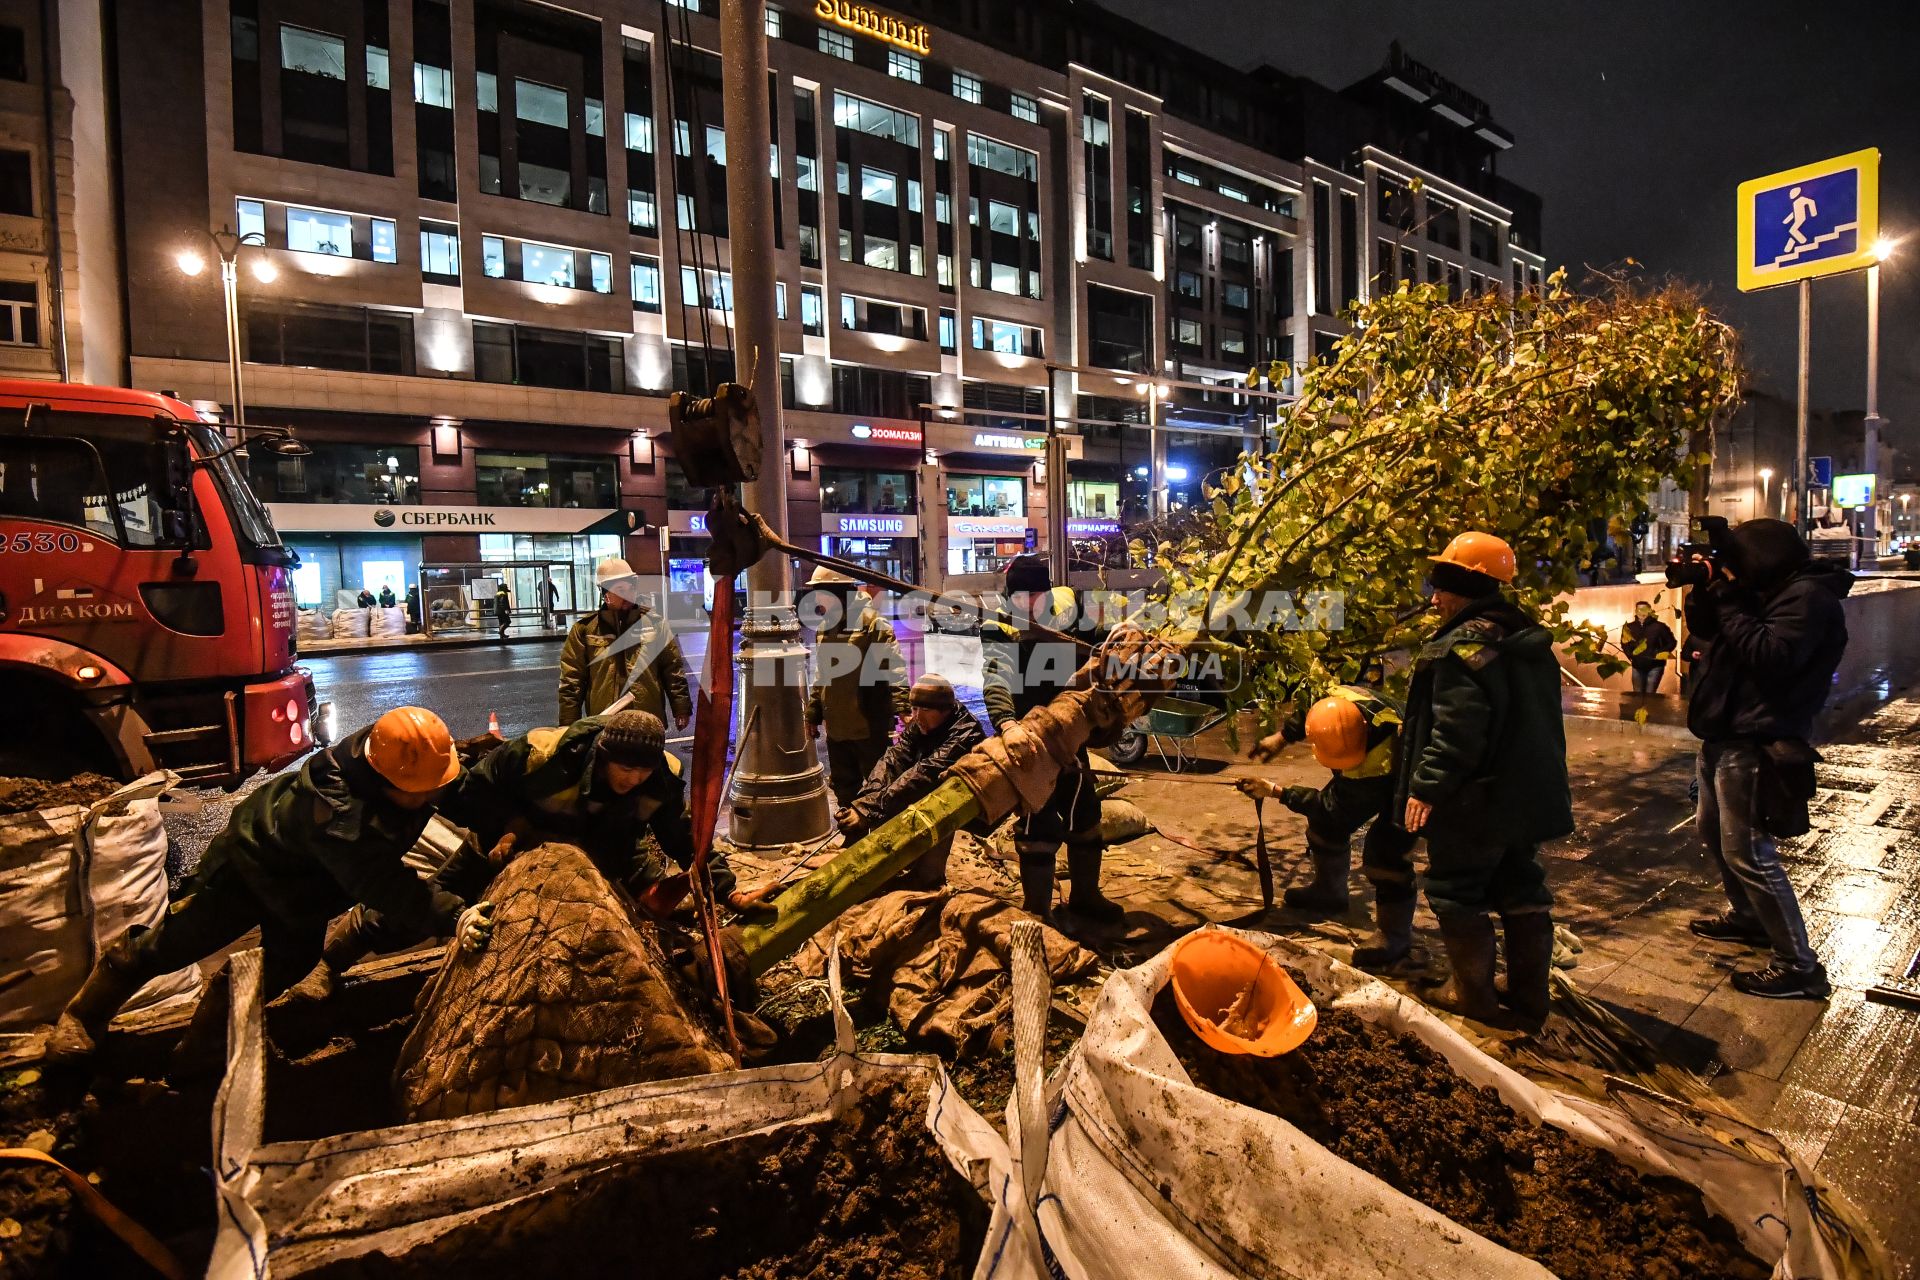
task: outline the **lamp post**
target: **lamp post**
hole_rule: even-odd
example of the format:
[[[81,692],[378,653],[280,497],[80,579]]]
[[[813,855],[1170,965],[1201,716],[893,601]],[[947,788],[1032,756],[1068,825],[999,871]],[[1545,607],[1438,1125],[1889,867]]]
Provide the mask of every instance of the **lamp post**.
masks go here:
[[[1762,513],[1770,506],[1769,489],[1770,481],[1774,473],[1771,467],[1760,467],[1757,473],[1762,483],[1763,490],[1761,507]]]
[[[1137,392],[1147,397],[1151,474],[1149,478],[1149,518],[1156,521],[1165,517],[1167,513],[1166,466],[1166,445],[1164,435],[1159,426],[1159,403],[1172,392],[1167,383],[1148,381],[1137,385]]]
[[[1868,539],[1872,550],[1878,552],[1877,509],[1879,500],[1878,483],[1878,451],[1881,420],[1878,411],[1880,267],[1893,255],[1894,241],[1883,236],[1873,246],[1874,262],[1867,267],[1867,381],[1864,426],[1864,469],[1872,478],[1873,488],[1861,518],[1860,536]]]
[[[258,231],[240,234],[225,226],[217,230],[207,230],[203,232],[218,258],[224,301],[233,422],[237,435],[242,437],[245,421],[237,287],[239,254],[245,246],[265,247],[265,238]],[[197,250],[187,249],[176,255],[176,265],[184,275],[197,276],[206,268],[206,260]],[[253,275],[263,284],[277,279],[277,269],[269,258],[256,255],[251,264]]]

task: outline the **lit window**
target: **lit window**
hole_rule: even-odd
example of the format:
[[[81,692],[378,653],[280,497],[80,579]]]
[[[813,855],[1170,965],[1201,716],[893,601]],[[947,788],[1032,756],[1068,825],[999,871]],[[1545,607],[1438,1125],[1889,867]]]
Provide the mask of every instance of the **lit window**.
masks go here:
[[[1176,341],[1183,345],[1199,347],[1202,342],[1202,326],[1197,320],[1180,319],[1176,321],[1175,330]]]
[[[584,101],[585,113],[585,131],[589,136],[602,137],[605,131],[604,103],[600,100],[587,97]]]
[[[656,259],[635,257],[631,261],[631,287],[636,310],[659,311],[662,305],[660,268]]]
[[[1222,355],[1244,355],[1246,351],[1245,333],[1237,329],[1222,328],[1219,332],[1219,350]]]
[[[1011,235],[1018,235],[1020,226],[1020,212],[1015,206],[998,201],[989,201],[989,231]]]
[[[971,165],[1037,182],[1038,158],[1036,153],[975,134],[969,133],[968,138],[968,160]]]
[[[944,192],[936,192],[936,221],[943,224],[950,224],[952,219],[950,194]]]
[[[898,50],[888,50],[888,71],[891,76],[916,84],[922,82],[922,64],[919,58],[911,54]]]
[[[704,149],[706,157],[718,164],[725,165],[727,161],[725,136],[723,127],[706,125]]]
[[[769,39],[782,39],[783,27],[783,12],[779,7],[771,4],[766,7],[766,34]]]
[[[374,261],[384,263],[397,263],[397,239],[395,222],[391,219],[375,218],[370,220],[370,240],[371,254]]]
[[[236,199],[236,225],[238,232],[243,238],[252,235],[258,235],[264,242],[265,232],[264,206],[261,201],[249,199]]]
[[[504,250],[504,241],[500,236],[483,236],[483,275],[492,278],[504,278],[506,274]]]
[[[942,129],[935,129],[933,152],[935,161],[948,160],[950,143],[950,135],[948,130]]]
[[[590,253],[590,278],[593,291],[600,293],[611,293],[611,256],[604,253]]]
[[[493,72],[476,72],[476,101],[478,110],[487,113],[498,113],[498,78]]]
[[[862,259],[865,265],[886,270],[899,270],[899,256],[897,242],[872,236],[867,236],[865,240]]]
[[[838,230],[838,256],[841,261],[852,261],[852,241],[850,229],[843,227]]]
[[[521,278],[528,282],[570,288],[575,286],[575,255],[572,249],[529,242],[521,242]]]
[[[652,154],[654,146],[653,119],[649,116],[628,112],[625,116],[625,144],[628,150]]]
[[[853,61],[853,43],[850,35],[822,27],[818,33],[818,48],[821,53],[848,61]]]
[[[852,330],[856,328],[856,302],[852,295],[842,293],[841,298],[840,317],[842,329]]]
[[[629,209],[629,223],[631,228],[652,231],[657,229],[657,207],[654,193],[629,189],[628,205]]]
[[[812,157],[796,156],[796,183],[798,190],[812,192],[817,190],[817,176],[818,160]]]
[[[346,77],[345,41],[341,37],[283,23],[280,30],[281,65],[284,70],[344,81]]]
[[[834,96],[835,122],[838,127],[850,128],[877,137],[887,138],[917,148],[919,144],[919,116],[900,111],[848,94],[836,92]]]
[[[293,206],[287,207],[287,246],[290,250],[345,256],[352,256],[352,236],[351,219],[348,215]]]
[[[387,49],[369,45],[366,49],[366,60],[367,82],[369,87],[380,90],[390,90],[390,55]]]
[[[1197,273],[1186,271],[1179,271],[1176,277],[1176,290],[1181,296],[1193,299],[1200,299],[1202,295],[1202,283],[1201,278]]]
[[[683,120],[675,120],[674,125],[674,155],[685,157],[691,155],[690,133],[688,123]]]
[[[922,246],[915,244],[909,244],[909,273],[915,276],[923,276],[925,273],[923,251]]]
[[[917,179],[908,179],[907,186],[908,210],[913,213],[922,213],[922,187]]]
[[[1010,101],[1010,113],[1013,117],[1028,122],[1038,122],[1038,103],[1032,98],[1019,93],[1012,93]]]
[[[1026,296],[1032,299],[1038,299],[1042,297],[1042,291],[1040,273],[1034,269],[1026,271]]]
[[[804,332],[811,335],[818,336],[824,333],[824,299],[820,287],[803,284],[801,295],[801,319]]]
[[[851,193],[850,165],[844,160],[836,163],[836,189],[838,193],[844,195]]]
[[[460,274],[458,231],[423,228],[420,234],[421,244],[421,262],[423,274],[456,277]]]
[[[1177,181],[1191,185],[1198,186],[1202,185],[1201,179],[1195,174],[1183,169],[1175,168],[1173,175]]]
[[[861,173],[861,194],[863,199],[898,206],[898,194],[896,176],[887,171],[863,166]]]
[[[941,352],[952,354],[957,350],[956,319],[952,311],[943,309],[938,316],[938,341]]]
[[[693,195],[686,193],[681,193],[676,196],[676,215],[680,228],[689,231],[697,229],[696,207]]]
[[[1217,183],[1215,187],[1216,192],[1224,197],[1245,203],[1250,202],[1247,193],[1242,190],[1223,183]]]
[[[967,102],[977,104],[982,101],[982,83],[978,77],[970,73],[957,70],[952,73],[952,96]]]
[[[936,275],[939,286],[946,289],[951,289],[954,285],[953,260],[951,255],[945,254],[939,254],[936,258]]]
[[[994,291],[1017,295],[1020,291],[1019,271],[1017,267],[993,262],[988,287]]]
[[[453,108],[452,74],[450,69],[416,62],[413,68],[415,103],[432,107]]]
[[[563,129],[568,128],[569,98],[566,90],[518,78],[515,82],[515,116],[521,120]]]

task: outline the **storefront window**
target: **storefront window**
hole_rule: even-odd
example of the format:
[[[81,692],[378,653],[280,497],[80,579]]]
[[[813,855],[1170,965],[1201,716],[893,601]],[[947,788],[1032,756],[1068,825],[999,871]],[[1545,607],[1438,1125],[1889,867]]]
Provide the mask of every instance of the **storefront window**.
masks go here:
[[[419,447],[415,445],[370,445],[309,441],[311,456],[285,457],[264,449],[248,450],[249,479],[257,495],[264,501],[298,503],[419,504]]]
[[[855,512],[889,514],[904,514],[914,510],[913,480],[910,473],[902,471],[879,471],[843,468],[821,468],[821,507],[824,512]]]
[[[480,559],[489,562],[547,562],[555,595],[548,605],[561,614],[579,614],[599,607],[593,583],[593,570],[601,559],[623,555],[622,539],[617,535],[581,535],[480,534]],[[542,570],[528,568],[509,571],[508,586],[516,607],[538,608]],[[569,617],[555,618],[555,626],[569,623]]]
[[[573,508],[611,508],[616,505],[616,464],[612,458],[581,458],[553,455],[488,453],[476,454],[476,489],[480,505]]]
[[[1069,480],[1067,497],[1070,516],[1082,518],[1117,518],[1120,511],[1120,484],[1116,481],[1078,480]]]
[[[1024,497],[1025,483],[1021,478],[1012,476],[949,475],[946,481],[948,514],[953,515],[975,515],[1024,517],[1026,513]]]

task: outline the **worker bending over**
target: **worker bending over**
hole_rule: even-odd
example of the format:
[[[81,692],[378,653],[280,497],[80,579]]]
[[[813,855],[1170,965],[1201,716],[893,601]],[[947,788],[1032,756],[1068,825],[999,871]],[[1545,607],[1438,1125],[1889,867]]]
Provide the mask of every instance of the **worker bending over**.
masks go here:
[[[949,768],[985,740],[985,732],[976,717],[959,703],[951,682],[932,672],[919,678],[909,691],[910,716],[907,724],[868,776],[852,804],[836,814],[836,822],[849,841],[855,840],[932,792]],[[914,888],[935,888],[943,884],[952,843],[950,834],[938,847],[919,858],[905,877]]]
[[[827,743],[829,778],[834,800],[843,810],[852,804],[869,775],[891,744],[895,722],[907,716],[907,667],[890,623],[880,617],[854,578],[822,565],[814,570],[807,585],[816,595],[822,624],[816,636],[815,678],[806,707],[807,722],[815,737],[824,729]]]

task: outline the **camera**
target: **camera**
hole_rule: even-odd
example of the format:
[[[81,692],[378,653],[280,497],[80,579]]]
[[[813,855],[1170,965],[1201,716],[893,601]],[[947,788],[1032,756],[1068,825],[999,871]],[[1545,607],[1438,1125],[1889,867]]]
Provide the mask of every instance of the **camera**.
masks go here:
[[[1671,588],[1703,587],[1710,581],[1714,568],[1720,561],[1728,540],[1729,524],[1725,517],[1705,516],[1693,520],[1694,539],[1680,544],[1674,556],[1665,566],[1666,585]],[[1704,564],[1694,562],[1695,555],[1708,562]]]

